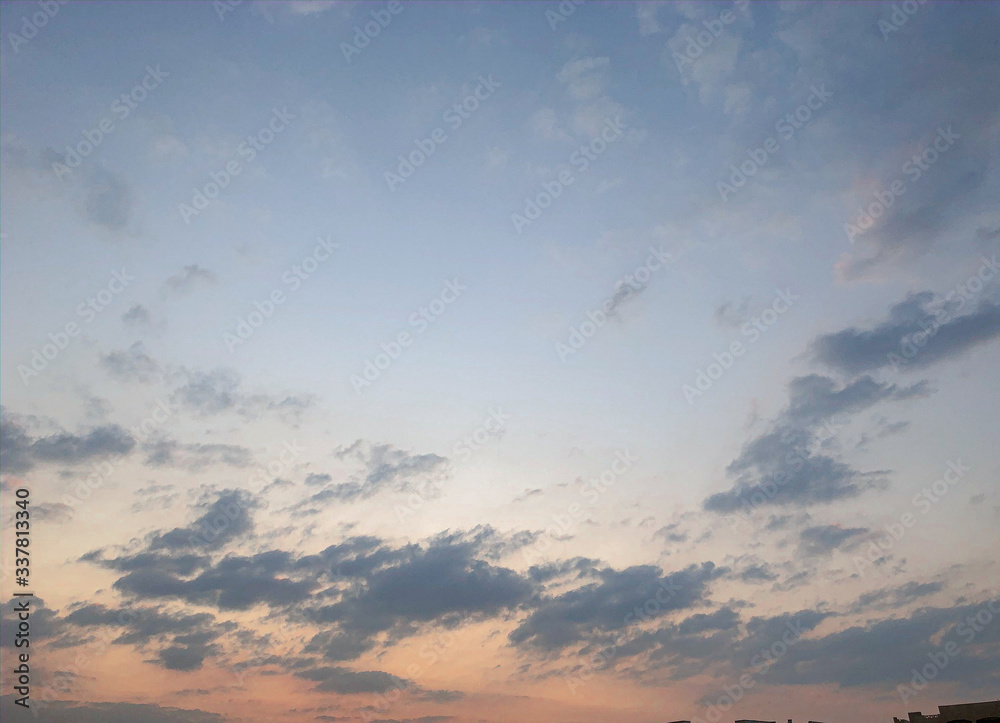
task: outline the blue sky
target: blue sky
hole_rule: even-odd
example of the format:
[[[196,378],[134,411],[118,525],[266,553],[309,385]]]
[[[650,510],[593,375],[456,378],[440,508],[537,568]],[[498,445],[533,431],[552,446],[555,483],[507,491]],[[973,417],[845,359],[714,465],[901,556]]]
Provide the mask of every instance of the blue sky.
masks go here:
[[[997,630],[915,700],[899,698],[913,662],[858,682],[881,635],[901,635],[918,658],[955,614],[990,600],[997,536],[997,238],[997,6],[985,3],[562,3],[146,2],[57,4],[3,3],[0,299],[5,505],[26,484],[60,543],[39,541],[38,594],[53,613],[53,640],[80,640],[86,605],[213,615],[186,638],[157,633],[108,653],[109,678],[59,692],[58,700],[200,709],[182,720],[257,720],[288,708],[287,690],[249,709],[225,671],[248,659],[229,623],[252,636],[285,619],[294,631],[267,672],[324,708],[300,716],[364,717],[370,693],[343,683],[357,671],[410,680],[407,696],[379,718],[600,719],[615,715],[614,686],[633,691],[632,719],[705,716],[713,696],[745,667],[718,654],[802,611],[819,611],[799,656],[746,696],[747,717],[771,715],[779,691],[793,714],[834,720],[850,703],[877,717],[964,697],[996,697]],[[279,551],[300,566],[270,573],[259,589],[300,583],[310,594],[293,602],[265,595],[235,615],[226,595],[153,597],[126,580],[126,559],[144,549],[172,566],[168,529],[187,530],[224,499],[243,509],[232,536],[197,553],[206,575],[247,556]],[[387,559],[416,548],[427,553],[428,610],[401,612],[384,628],[357,612],[378,591],[373,572],[344,591],[304,561],[332,545],[362,553],[377,538]],[[616,586],[684,573],[690,595],[638,630],[614,623]],[[465,653],[449,652],[437,672],[406,673],[418,642],[454,630]],[[853,562],[907,511],[920,522],[866,574]],[[582,660],[607,644],[632,651],[579,690],[566,684]],[[914,498],[958,460],[970,470],[925,516]],[[114,460],[115,474],[78,505],[67,502],[98,460]],[[357,648],[333,674],[314,650],[358,633]],[[250,479],[292,443],[305,449],[263,485]],[[196,669],[212,680],[202,701],[182,694]],[[380,32],[346,58],[344,47],[381,18]],[[603,473],[613,481],[591,505],[584,490]],[[607,597],[573,609],[572,586]],[[321,618],[317,605],[340,594],[337,620]],[[120,672],[138,664],[146,674],[123,690]],[[388,609],[415,593],[387,584]],[[44,662],[52,675],[68,665],[55,651]],[[401,155],[420,164],[400,183]],[[198,666],[171,666],[182,648]],[[158,407],[168,415],[135,434]]]

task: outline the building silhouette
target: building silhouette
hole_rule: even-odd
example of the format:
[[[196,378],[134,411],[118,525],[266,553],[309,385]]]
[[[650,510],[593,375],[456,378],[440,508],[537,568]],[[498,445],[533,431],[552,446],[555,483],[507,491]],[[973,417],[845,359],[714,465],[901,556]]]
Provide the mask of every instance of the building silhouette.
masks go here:
[[[1000,723],[1000,700],[939,706],[938,714],[929,714],[925,715],[920,712],[909,712],[907,718],[893,718],[893,723]],[[763,721],[744,719],[739,719],[734,723],[777,723],[774,721]],[[687,720],[669,722],[672,723],[692,723]],[[793,723],[792,719],[788,719],[787,723]],[[814,720],[807,723],[819,723]]]
[[[925,715],[920,712],[908,712],[908,718],[901,719],[894,717],[894,723],[1000,723],[1000,700],[996,701],[939,706],[939,713]]]

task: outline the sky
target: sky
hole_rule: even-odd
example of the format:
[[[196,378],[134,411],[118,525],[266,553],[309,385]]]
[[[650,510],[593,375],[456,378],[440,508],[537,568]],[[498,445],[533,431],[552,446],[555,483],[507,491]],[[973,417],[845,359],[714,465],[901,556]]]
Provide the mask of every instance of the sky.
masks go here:
[[[1000,408],[1000,204],[1000,6],[992,3],[276,2],[0,2],[0,331],[3,719],[40,721],[534,723],[763,720],[880,721],[945,704],[1000,698],[1000,454],[996,445]],[[18,607],[30,591],[30,702],[14,691]],[[13,553],[27,496],[30,565],[26,577]]]

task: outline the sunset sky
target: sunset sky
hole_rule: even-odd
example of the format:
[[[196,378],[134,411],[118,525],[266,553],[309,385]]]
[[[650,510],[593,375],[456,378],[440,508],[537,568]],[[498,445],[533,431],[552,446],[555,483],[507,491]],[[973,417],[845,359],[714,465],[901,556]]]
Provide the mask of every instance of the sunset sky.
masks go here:
[[[943,704],[1000,699],[1000,383],[1000,5],[994,3],[230,2],[2,2],[0,223],[3,719],[60,723],[311,723],[651,723],[747,719],[880,723]],[[14,703],[14,592],[31,591],[31,712]],[[30,585],[18,586],[14,550],[16,489],[30,491]]]

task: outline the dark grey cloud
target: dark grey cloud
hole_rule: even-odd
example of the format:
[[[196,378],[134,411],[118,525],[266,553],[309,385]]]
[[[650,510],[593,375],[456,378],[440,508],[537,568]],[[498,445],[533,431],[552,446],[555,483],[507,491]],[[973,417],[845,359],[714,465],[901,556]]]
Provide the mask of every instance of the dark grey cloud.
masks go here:
[[[122,633],[113,643],[118,644],[142,644],[164,635],[185,635],[202,631],[216,620],[210,613],[185,614],[170,613],[160,608],[146,607],[111,608],[97,603],[88,603],[69,612],[63,619],[64,624],[82,627],[104,627],[121,629]]]
[[[218,714],[195,709],[185,709],[147,704],[57,701],[40,701],[32,700],[32,710],[39,712],[39,719],[49,723],[134,723],[139,720],[145,723],[225,723],[226,719]],[[16,720],[24,715],[23,708],[14,704],[14,696],[7,695],[0,697],[0,708],[4,720]]]
[[[908,684],[913,677],[913,670],[926,664],[930,653],[940,652],[945,645],[952,642],[960,652],[937,672],[936,682],[959,682],[971,687],[995,689],[1000,682],[1000,625],[996,624],[997,612],[991,612],[985,603],[977,605],[963,605],[951,608],[922,608],[905,618],[886,619],[864,626],[852,627],[819,637],[804,639],[789,648],[788,654],[773,665],[767,676],[776,685],[819,684],[831,683],[844,687]],[[976,614],[991,615],[992,625],[971,624]],[[1000,611],[1000,600],[992,600],[993,611]],[[885,650],[893,650],[893,655],[883,655]]]
[[[800,533],[800,550],[803,555],[810,556],[819,556],[830,555],[835,550],[847,547],[858,542],[857,538],[869,532],[869,528],[844,528],[838,525],[821,525],[803,529]]]
[[[922,583],[917,581],[911,581],[894,588],[881,588],[861,595],[851,607],[851,612],[857,613],[872,609],[896,609],[910,604],[921,598],[937,593],[944,589],[943,583],[939,582]]]
[[[201,632],[180,636],[176,636],[171,646],[158,651],[157,662],[167,669],[181,671],[192,671],[200,669],[206,657],[214,656],[220,652],[221,648],[211,641],[215,639],[216,634],[212,632]]]
[[[200,286],[215,285],[218,281],[217,276],[211,271],[201,267],[196,264],[184,266],[181,271],[167,278],[163,283],[163,288],[166,293],[179,294],[188,292]]]
[[[172,550],[182,550],[202,548],[217,549],[250,533],[254,527],[252,511],[257,504],[256,500],[243,490],[224,490],[210,503],[203,503],[195,509],[201,513],[190,525],[154,535],[149,542],[148,549],[154,551],[165,549]]]
[[[65,629],[57,613],[48,607],[42,598],[35,596],[29,598],[20,598],[12,597],[0,605],[0,646],[14,648],[17,638],[19,620],[17,612],[26,600],[30,611],[30,642],[43,641],[48,642],[64,633]]]
[[[146,353],[145,348],[142,342],[135,342],[129,349],[121,351],[113,351],[100,355],[100,364],[111,377],[119,381],[128,382],[139,382],[149,384],[162,378],[163,371],[158,363]]]
[[[128,184],[122,176],[103,165],[90,167],[83,175],[85,217],[91,222],[114,232],[121,231],[130,221],[133,211],[133,195]]]
[[[927,291],[911,295],[890,308],[887,318],[868,329],[850,328],[817,337],[810,345],[809,351],[816,361],[838,371],[852,375],[890,367],[897,369],[919,369],[957,357],[978,346],[1000,337],[1000,306],[989,300],[981,300],[976,307],[965,313],[958,313],[966,301],[936,300],[933,293]]]
[[[839,424],[838,418],[856,414],[882,402],[904,400],[927,395],[930,391],[924,382],[905,387],[883,383],[866,376],[841,386],[831,378],[819,375],[794,378],[789,384],[789,402],[773,422],[769,430],[748,442],[739,455],[727,468],[727,474],[736,481],[730,490],[711,495],[703,502],[706,510],[723,513],[751,510],[767,506],[793,505],[802,507],[817,503],[827,503],[859,496],[864,492],[887,484],[884,473],[863,473],[817,449],[821,431]]]
[[[172,392],[171,401],[200,416],[209,416],[226,412],[233,412],[247,419],[255,419],[265,414],[272,413],[294,421],[298,420],[302,413],[314,405],[316,400],[311,395],[291,394],[280,396],[247,393],[237,372],[228,368],[218,368],[208,371],[186,369],[182,367],[176,373],[185,381]]]
[[[135,440],[126,430],[116,424],[108,424],[95,427],[84,433],[78,434],[63,432],[41,437],[33,437],[25,425],[23,418],[10,414],[0,407],[0,468],[7,474],[22,474],[29,471],[37,464],[56,464],[73,466],[112,456],[123,456],[129,454],[135,446]]]
[[[647,602],[656,601],[657,614],[693,607],[703,601],[709,584],[725,571],[710,563],[702,563],[666,575],[656,566],[645,565],[616,570],[609,568],[594,569],[586,583],[572,590],[551,596],[541,596],[533,601],[531,612],[508,637],[514,645],[548,651],[556,651],[572,645],[588,641],[608,632],[620,631],[640,620]]]
[[[368,559],[365,588],[349,593],[336,603],[317,608],[312,616],[319,622],[337,623],[341,630],[371,635],[390,630],[405,630],[408,625],[435,622],[457,624],[464,621],[494,617],[528,602],[536,586],[515,571],[492,564],[478,557],[484,542],[483,536],[449,534],[434,539],[425,547],[412,546],[396,551],[375,552],[376,559],[393,558],[393,564],[372,569]],[[342,564],[339,568],[342,574],[350,574],[351,566]]]
[[[308,599],[318,583],[307,578],[295,580],[280,576],[281,572],[290,570],[290,555],[279,550],[251,556],[227,556],[190,579],[162,569],[140,568],[126,574],[114,583],[113,588],[125,595],[140,599],[179,599],[198,604],[214,606],[221,610],[244,610],[260,604],[278,607],[300,603]]]
[[[667,542],[681,543],[687,541],[689,537],[688,533],[680,530],[680,523],[672,523],[658,529],[654,534],[654,538],[661,538]]]
[[[130,600],[180,600],[225,610],[244,610],[259,604],[279,610],[297,622],[317,627],[306,651],[328,661],[354,660],[381,642],[415,634],[422,625],[454,626],[473,620],[487,619],[511,612],[530,600],[539,585],[530,578],[489,561],[517,549],[522,535],[503,535],[488,528],[437,536],[423,545],[392,546],[375,537],[350,537],[316,554],[301,556],[277,549],[251,555],[225,554],[225,546],[247,538],[254,531],[250,511],[257,502],[240,492],[226,491],[209,503],[203,503],[199,516],[188,526],[150,534],[142,550],[112,557],[105,549],[89,553],[82,559],[123,573],[112,586]]]
[[[340,667],[328,666],[306,670],[295,673],[298,677],[319,683],[315,688],[319,691],[343,694],[372,693],[383,693],[391,689],[404,689],[410,687],[412,683],[396,676],[380,671],[354,671]]]
[[[638,629],[608,640],[608,647],[596,650],[592,648],[586,652],[602,652],[608,657],[617,661],[621,675],[646,685],[666,685],[706,674],[734,680],[744,673],[760,673],[761,650],[769,649],[776,641],[797,639],[810,632],[832,614],[810,610],[780,614],[772,617],[752,617],[740,623],[739,617],[731,607],[726,606],[709,613],[699,613],[677,623],[666,623],[655,629]]]
[[[376,642],[371,636],[356,631],[341,633],[326,631],[315,635],[303,652],[320,652],[325,659],[338,662],[354,660],[373,648]]]
[[[742,582],[755,585],[775,581],[779,577],[773,565],[754,555],[744,555],[736,558],[733,562],[733,569],[726,575]]]
[[[330,474],[324,473],[319,474],[315,473],[309,473],[305,479],[305,485],[310,486],[323,485],[331,482],[333,478]]]
[[[239,445],[223,444],[182,443],[175,440],[159,439],[142,444],[142,451],[146,455],[145,464],[154,467],[170,467],[195,472],[199,471],[207,467],[220,465],[241,468],[249,466],[253,463],[253,456],[250,450]]]
[[[171,670],[188,671],[200,669],[206,657],[217,655],[222,650],[215,641],[224,632],[233,626],[217,626],[213,615],[207,613],[187,614],[170,613],[159,608],[145,607],[135,607],[112,609],[99,604],[88,604],[71,611],[63,620],[64,624],[84,629],[97,627],[118,629],[122,632],[113,640],[113,644],[138,646],[144,648],[151,643],[157,643],[156,657],[151,662]]]
[[[147,307],[141,304],[133,304],[121,317],[123,323],[128,329],[139,330],[146,329],[154,326],[153,319],[151,313]]]

